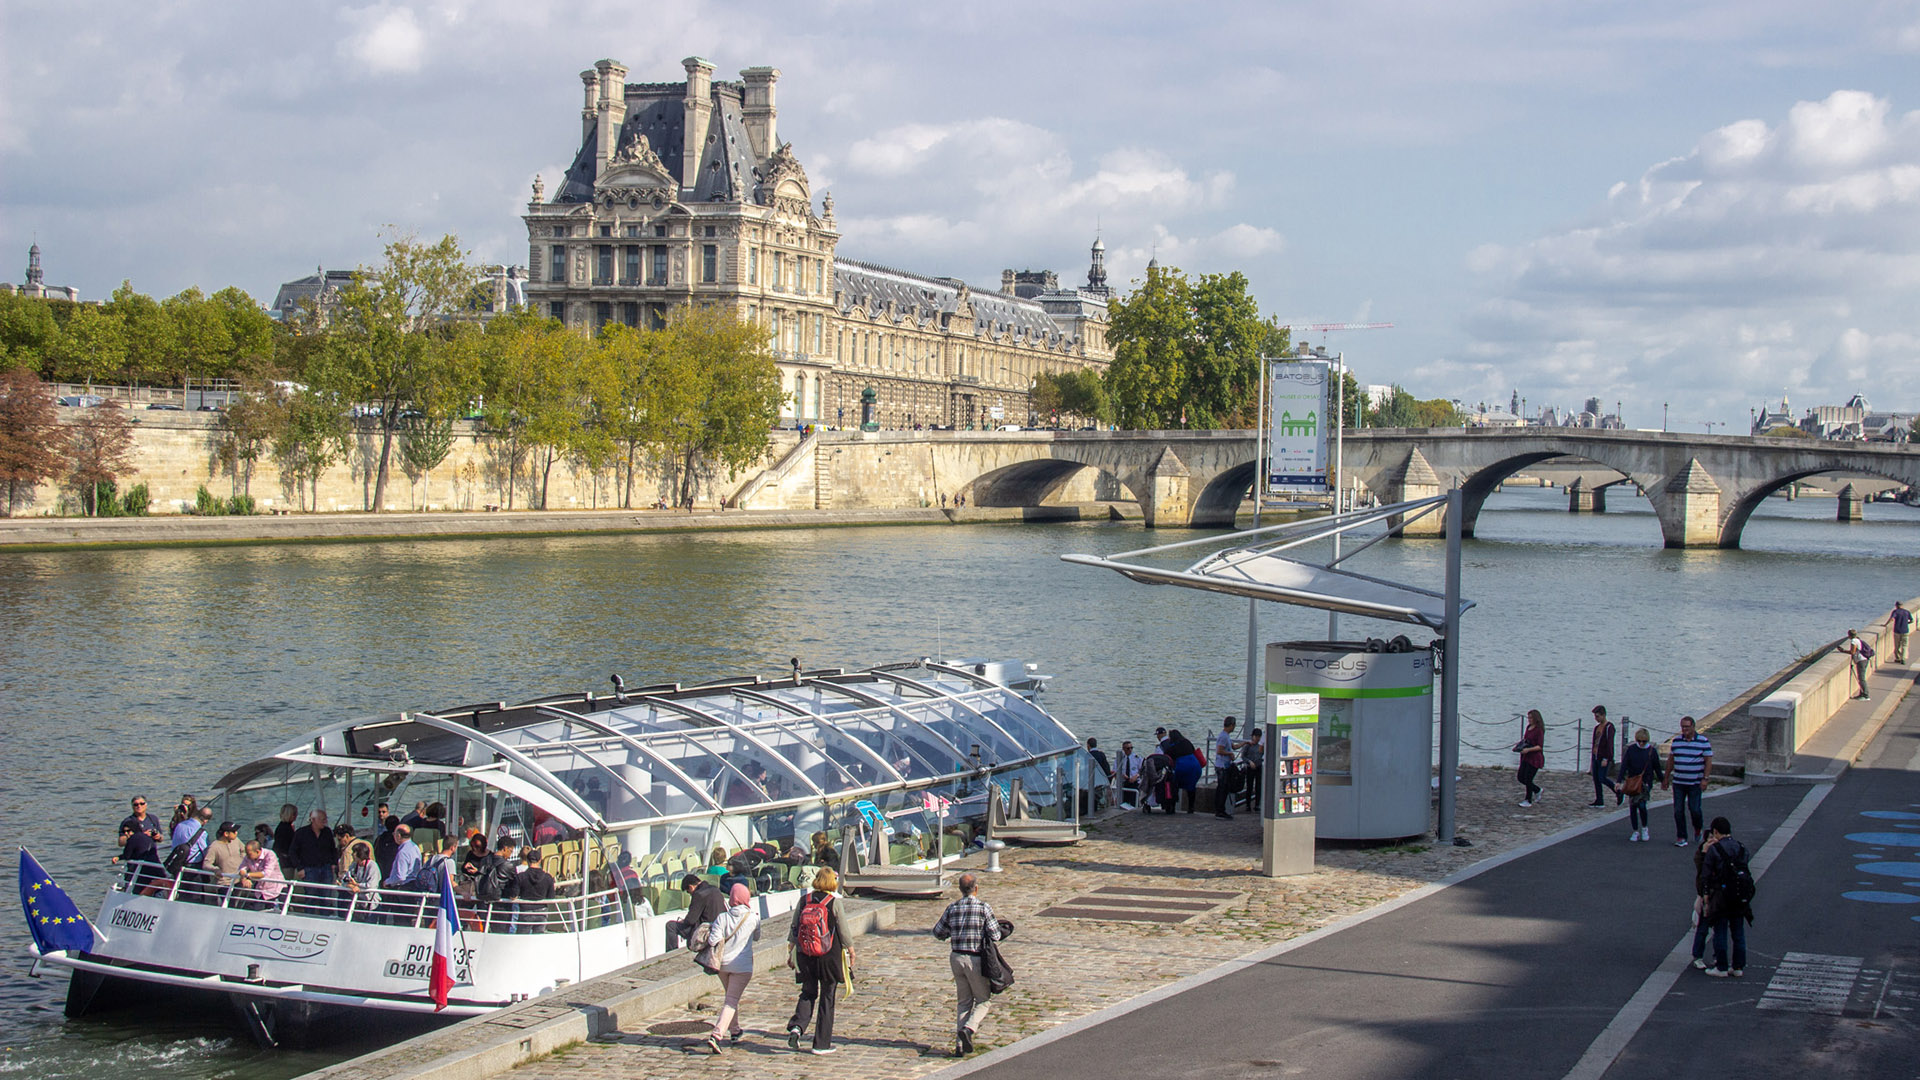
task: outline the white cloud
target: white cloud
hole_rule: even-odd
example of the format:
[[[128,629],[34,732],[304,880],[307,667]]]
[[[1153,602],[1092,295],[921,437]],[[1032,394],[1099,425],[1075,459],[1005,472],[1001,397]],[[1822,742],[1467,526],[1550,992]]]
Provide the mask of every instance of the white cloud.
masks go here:
[[[1644,402],[1679,395],[1730,416],[1787,386],[1801,396],[1838,399],[1870,380],[1888,406],[1911,389],[1920,368],[1910,299],[1920,283],[1920,113],[1895,114],[1891,101],[1858,91],[1837,91],[1821,101],[1796,103],[1776,125],[1749,118],[1707,133],[1689,155],[1654,165],[1635,182],[1615,185],[1582,225],[1514,246],[1483,245],[1467,255],[1467,268],[1485,277],[1496,292],[1467,321],[1472,338],[1465,351],[1481,384],[1463,390],[1498,397],[1516,384],[1535,401],[1568,404],[1589,394]]]
[[[381,74],[403,74],[417,72],[423,65],[425,54],[425,35],[412,9],[402,8],[368,8],[346,12],[346,18],[358,28],[342,45],[343,52],[370,71]]]

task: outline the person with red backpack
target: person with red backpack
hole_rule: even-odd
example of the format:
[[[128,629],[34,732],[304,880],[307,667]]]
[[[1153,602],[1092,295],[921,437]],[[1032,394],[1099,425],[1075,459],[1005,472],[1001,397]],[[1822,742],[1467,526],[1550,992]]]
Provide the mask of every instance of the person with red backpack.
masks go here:
[[[835,1052],[832,1040],[837,995],[840,985],[849,978],[854,959],[851,940],[846,932],[836,894],[839,878],[832,868],[822,868],[814,878],[811,892],[803,897],[791,923],[789,938],[789,964],[801,989],[795,1012],[786,1027],[789,1048],[797,1051],[818,1004],[818,1014],[812,1041],[812,1054],[823,1055]]]

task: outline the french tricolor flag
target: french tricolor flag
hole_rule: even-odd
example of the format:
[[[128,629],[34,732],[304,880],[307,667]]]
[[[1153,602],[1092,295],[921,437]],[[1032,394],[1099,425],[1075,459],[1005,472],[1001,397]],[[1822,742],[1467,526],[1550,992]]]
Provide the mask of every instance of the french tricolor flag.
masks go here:
[[[453,933],[458,924],[458,915],[448,872],[439,875],[439,908],[436,919],[433,952],[429,982],[429,991],[434,1002],[436,1012],[446,1008],[450,991],[455,984],[453,961]]]

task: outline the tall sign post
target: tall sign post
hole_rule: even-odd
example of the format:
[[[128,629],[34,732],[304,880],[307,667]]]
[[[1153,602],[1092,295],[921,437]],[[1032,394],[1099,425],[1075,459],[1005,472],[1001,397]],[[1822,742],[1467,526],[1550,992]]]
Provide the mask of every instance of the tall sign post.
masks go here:
[[[1260,387],[1262,408],[1256,413],[1257,438],[1254,528],[1259,528],[1259,512],[1268,496],[1325,495],[1329,490],[1327,439],[1329,364],[1324,360],[1262,359],[1266,371]],[[1259,678],[1260,648],[1256,599],[1249,600],[1245,703],[1247,726],[1256,723],[1262,683]]]
[[[1320,698],[1317,693],[1269,694],[1268,736],[1263,781],[1263,873],[1270,878],[1310,873],[1314,870],[1316,829],[1313,802],[1316,735],[1319,725]]]

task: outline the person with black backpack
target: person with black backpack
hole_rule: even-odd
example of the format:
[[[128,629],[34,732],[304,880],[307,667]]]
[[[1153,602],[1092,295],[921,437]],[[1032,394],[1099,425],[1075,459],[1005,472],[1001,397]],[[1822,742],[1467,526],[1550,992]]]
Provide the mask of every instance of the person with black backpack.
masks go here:
[[[797,1052],[817,1006],[818,1012],[812,1043],[812,1054],[823,1055],[835,1052],[832,1040],[838,989],[848,978],[853,965],[853,948],[844,926],[836,896],[839,876],[830,868],[823,868],[814,876],[812,891],[803,897],[791,923],[789,935],[789,964],[801,989],[796,1008],[786,1027],[788,1046]]]
[[[1747,955],[1746,926],[1753,921],[1752,909],[1755,887],[1746,849],[1732,834],[1731,823],[1724,817],[1716,817],[1709,826],[1718,839],[1707,846],[1702,861],[1701,875],[1708,886],[1703,921],[1712,928],[1714,963],[1705,973],[1717,977],[1743,977]],[[1729,931],[1732,939],[1731,964],[1727,950]]]

